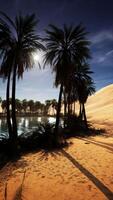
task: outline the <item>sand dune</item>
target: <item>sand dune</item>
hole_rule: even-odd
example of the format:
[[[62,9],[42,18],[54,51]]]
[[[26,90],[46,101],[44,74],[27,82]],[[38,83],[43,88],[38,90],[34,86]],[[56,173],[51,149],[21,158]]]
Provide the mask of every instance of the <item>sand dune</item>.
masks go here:
[[[100,128],[107,130],[106,134],[107,133],[110,137],[110,134],[112,137],[113,133],[113,84],[111,84],[101,89],[95,93],[95,94],[88,98],[88,100],[86,104],[86,111],[88,119],[95,127]]]
[[[112,122],[113,120],[113,84],[109,85],[103,88],[90,97],[89,98],[87,102],[86,107],[87,115],[92,119],[96,120],[100,120]]]

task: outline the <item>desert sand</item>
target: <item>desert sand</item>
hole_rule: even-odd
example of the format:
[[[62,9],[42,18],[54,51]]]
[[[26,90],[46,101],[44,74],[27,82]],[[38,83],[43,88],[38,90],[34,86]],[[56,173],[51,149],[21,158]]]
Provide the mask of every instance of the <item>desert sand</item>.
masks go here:
[[[93,95],[92,96],[88,98],[88,100],[86,104],[86,110],[88,118],[88,120],[92,122],[96,127],[104,129],[107,129],[107,134],[109,135],[113,135],[113,84],[111,84],[101,89]]]
[[[61,150],[53,152],[47,152],[41,151],[32,153],[22,156],[19,160],[12,163],[10,162],[3,167],[0,172],[0,200],[4,200],[6,195],[8,200],[19,200],[17,199],[26,200],[108,200],[106,199],[113,200],[113,140],[112,127],[113,105],[113,84],[99,91],[93,96],[89,98],[86,108],[89,119],[97,126],[102,128],[106,128],[106,132],[104,135],[96,136],[85,138],[72,138],[69,140],[70,146]]]

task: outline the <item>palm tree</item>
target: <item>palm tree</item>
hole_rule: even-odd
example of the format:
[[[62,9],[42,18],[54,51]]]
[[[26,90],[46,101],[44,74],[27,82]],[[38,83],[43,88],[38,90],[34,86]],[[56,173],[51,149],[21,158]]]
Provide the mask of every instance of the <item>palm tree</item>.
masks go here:
[[[90,57],[89,54],[89,42],[86,38],[87,33],[86,32],[84,27],[81,24],[73,28],[72,26],[68,27],[65,24],[62,29],[53,25],[49,25],[49,27],[46,31],[46,36],[44,40],[46,43],[45,63],[46,64],[50,64],[52,67],[52,71],[55,72],[55,85],[56,87],[60,86],[60,90],[59,95],[57,112],[56,119],[55,134],[57,134],[58,130],[60,117],[61,103],[63,90],[64,86],[68,85],[68,81],[71,74],[72,74],[75,67],[75,64]]]
[[[28,103],[26,99],[23,99],[22,102],[22,107],[25,113],[26,113],[28,105]]]
[[[6,100],[2,100],[2,105],[1,103],[2,110],[5,114],[6,112],[7,104]]]
[[[41,111],[41,102],[40,101],[36,101],[34,104],[35,112],[38,112],[38,114],[40,109]]]
[[[53,110],[53,115],[55,115],[55,111],[57,110],[57,100],[56,99],[52,99],[51,102],[51,103]]]
[[[86,128],[88,128],[87,121],[86,113],[85,108],[85,104],[87,100],[90,95],[94,94],[95,90],[95,87],[93,81],[87,81],[83,80],[85,81],[81,82],[81,88],[82,90],[81,95],[79,92],[79,101],[81,105],[81,117],[84,121],[86,126]]]
[[[33,100],[29,100],[28,103],[29,109],[31,113],[34,111],[34,106],[35,104]]]
[[[16,111],[17,113],[21,113],[22,109],[22,104],[21,100],[17,99],[15,99],[16,103]]]
[[[2,99],[0,96],[0,106],[1,108]]]
[[[41,113],[39,114],[45,115],[45,104],[43,103],[41,103],[40,107]]]
[[[85,63],[82,64],[77,67],[77,70],[74,76],[75,82],[74,81],[75,85],[76,95],[80,105],[79,117],[81,118],[81,121],[83,117],[85,122],[86,127],[87,129],[87,121],[85,109],[85,105],[84,105],[86,102],[88,97],[94,93],[95,92],[95,88],[93,80],[90,75],[91,74],[94,72],[90,71],[90,67],[89,64]]]
[[[46,100],[45,103],[45,112],[47,116],[48,114],[48,112],[52,102],[50,101],[52,100]]]
[[[10,30],[5,22],[0,18],[0,56],[2,59],[0,73],[3,78],[3,80],[6,80],[7,78],[7,82],[6,97],[6,105],[7,115],[7,119],[8,129],[9,137],[12,141],[13,135],[12,127],[11,125],[10,112],[9,103],[10,105],[9,101],[10,102],[9,96],[10,86],[11,72],[12,60],[13,58],[11,54],[11,48],[9,48],[10,45],[12,40],[11,35],[11,34]]]
[[[16,85],[16,81],[17,77],[22,78],[24,71],[33,67],[33,60],[32,55],[37,49],[41,50],[43,49],[44,51],[44,46],[39,42],[40,38],[39,37],[35,32],[35,28],[37,23],[37,21],[34,14],[32,15],[21,16],[21,15],[15,17],[15,20],[13,20],[5,14],[1,12],[0,23],[0,55],[2,58],[1,70],[4,77],[7,78],[7,118],[9,121],[8,125],[9,129],[9,132],[12,137],[16,139],[17,137],[17,133],[16,112],[15,113],[16,106],[15,101]],[[11,122],[10,124],[9,106],[8,104],[9,102],[9,93],[11,74],[12,76],[12,128],[10,129]]]

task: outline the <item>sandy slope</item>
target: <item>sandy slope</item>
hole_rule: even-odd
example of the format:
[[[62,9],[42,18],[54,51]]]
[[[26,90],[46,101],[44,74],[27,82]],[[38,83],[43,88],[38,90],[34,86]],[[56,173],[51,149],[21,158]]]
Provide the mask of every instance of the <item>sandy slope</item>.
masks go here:
[[[112,84],[108,86],[103,88],[94,94],[93,96],[89,97],[88,102],[87,100],[86,108],[88,116],[92,117],[91,118],[91,119],[107,121],[112,122],[113,120],[113,84]]]
[[[107,127],[107,132],[109,135],[113,135],[113,84],[112,84],[103,88],[90,97],[89,98],[86,104],[86,110],[89,121],[93,122],[95,126],[99,127],[100,128],[106,129]]]

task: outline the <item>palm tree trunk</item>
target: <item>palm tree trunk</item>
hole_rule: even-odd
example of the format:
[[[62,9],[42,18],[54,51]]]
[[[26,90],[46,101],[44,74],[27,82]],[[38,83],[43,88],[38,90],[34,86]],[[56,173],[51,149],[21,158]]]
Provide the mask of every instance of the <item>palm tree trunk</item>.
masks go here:
[[[72,115],[72,101],[70,104],[70,111]]]
[[[10,108],[9,101],[9,96],[10,86],[10,82],[11,72],[9,72],[8,77],[7,84],[6,97],[6,102],[7,116],[7,123],[8,127],[9,139],[12,140],[13,136],[12,128],[11,123],[10,115],[10,111],[9,106]]]
[[[55,135],[57,139],[58,127],[59,129],[60,116],[61,106],[61,102],[63,90],[63,84],[61,84],[60,88],[59,97],[57,111],[56,118],[55,131]]]
[[[79,103],[80,105],[79,114],[80,120],[82,117],[82,105],[83,104]]]
[[[70,92],[68,92],[68,115],[69,117],[71,113],[70,108]]]
[[[88,128],[87,119],[86,114],[85,107],[84,103],[82,104],[83,108],[83,115],[86,128],[87,130]]]
[[[66,125],[65,120],[66,116],[67,112],[66,114],[67,108],[66,95],[64,90],[64,129]]]
[[[12,89],[12,121],[13,129],[14,139],[17,139],[17,129],[16,114],[16,104],[15,100],[16,86],[16,68],[17,70],[16,66],[16,64],[14,67],[13,74]]]
[[[74,101],[74,104],[73,113],[76,114],[75,109],[76,109],[75,105],[76,103]]]

